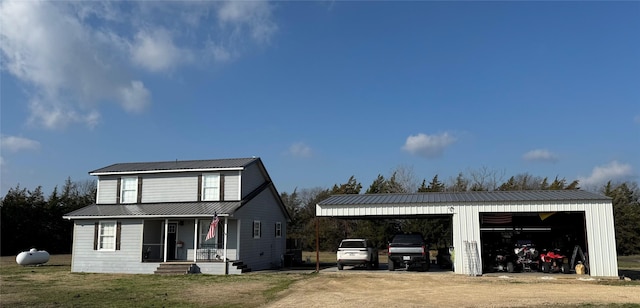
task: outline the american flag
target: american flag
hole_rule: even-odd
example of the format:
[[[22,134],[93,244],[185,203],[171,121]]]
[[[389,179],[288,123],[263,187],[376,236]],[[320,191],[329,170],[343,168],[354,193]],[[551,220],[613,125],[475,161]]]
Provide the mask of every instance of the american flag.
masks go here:
[[[512,214],[508,213],[503,213],[505,214],[483,214],[482,218],[482,222],[486,224],[508,224],[512,223]]]
[[[219,220],[218,216],[216,215],[212,221],[210,225],[209,230],[206,237],[205,241],[215,237],[215,231],[217,227]]]

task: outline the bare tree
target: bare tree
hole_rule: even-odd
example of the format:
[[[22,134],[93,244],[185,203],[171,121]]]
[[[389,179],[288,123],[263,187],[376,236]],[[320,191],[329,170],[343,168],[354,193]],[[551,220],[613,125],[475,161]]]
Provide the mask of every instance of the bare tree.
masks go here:
[[[396,167],[394,171],[392,171],[392,177],[395,176],[395,182],[399,184],[404,193],[411,193],[416,192],[419,186],[419,180],[415,174],[413,166],[410,166],[402,164]]]
[[[503,182],[503,179],[506,172],[505,170],[490,170],[488,167],[484,166],[478,169],[470,169],[468,172],[471,179],[471,185],[470,189],[478,191],[492,191],[497,189],[499,183]]]

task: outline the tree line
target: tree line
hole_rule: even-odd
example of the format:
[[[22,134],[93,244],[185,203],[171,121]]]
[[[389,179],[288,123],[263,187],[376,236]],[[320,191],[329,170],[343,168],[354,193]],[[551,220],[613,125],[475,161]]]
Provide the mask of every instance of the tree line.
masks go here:
[[[96,190],[96,181],[90,181],[74,182],[68,177],[60,191],[56,186],[49,196],[45,197],[40,185],[33,190],[29,190],[18,185],[14,188],[9,189],[6,195],[2,198],[0,211],[1,255],[16,255],[20,252],[35,248],[47,250],[51,254],[67,254],[71,252],[73,229],[73,222],[63,219],[63,215],[95,202]]]
[[[335,184],[332,188],[326,189],[318,188],[295,190],[291,193],[282,193],[281,197],[292,217],[292,221],[288,226],[288,237],[300,241],[303,250],[315,250],[316,230],[317,222],[320,251],[335,251],[342,238],[370,238],[380,249],[384,249],[391,236],[398,232],[421,232],[432,248],[445,248],[452,245],[452,220],[448,217],[439,217],[415,219],[382,219],[350,220],[327,217],[315,217],[315,205],[333,194],[362,194],[363,185],[353,175],[343,184]],[[379,174],[364,192],[364,194],[383,193],[415,193],[481,191],[548,190],[568,190],[581,189],[578,180],[570,181],[557,177],[551,180],[546,177],[534,176],[526,173],[509,177],[506,181],[500,181],[503,177],[500,173],[483,168],[460,174],[443,183],[436,174],[430,181],[424,180],[417,182],[411,170],[400,166],[387,177]],[[640,190],[635,182],[614,183],[610,181],[601,187],[590,190],[612,198],[615,224],[617,251],[619,255],[640,254]]]
[[[298,242],[303,250],[315,250],[316,226],[315,205],[333,194],[414,193],[479,191],[538,190],[580,189],[578,180],[570,181],[557,177],[552,180],[527,174],[519,174],[502,181],[503,174],[483,168],[460,174],[443,182],[436,174],[429,182],[425,179],[418,181],[411,168],[399,167],[388,176],[378,175],[363,193],[363,185],[352,175],[344,184],[335,184],[330,188],[309,188],[280,193],[281,197],[292,219],[287,228],[287,238]],[[71,253],[73,222],[61,218],[65,214],[94,203],[96,194],[96,182],[90,180],[75,182],[68,178],[59,190],[57,186],[49,196],[45,197],[41,187],[30,190],[18,186],[10,189],[0,201],[0,254],[13,255],[34,247],[47,250],[50,254],[66,254]],[[327,217],[318,217],[320,245],[322,251],[333,251],[344,237],[368,237],[381,248],[385,248],[390,236],[400,231],[412,231],[421,232],[433,247],[449,247],[452,236],[451,218],[439,217],[420,219],[343,220]],[[594,191],[612,198],[614,211],[617,250],[620,255],[640,254],[640,190],[637,184],[627,182],[617,183],[609,182]]]

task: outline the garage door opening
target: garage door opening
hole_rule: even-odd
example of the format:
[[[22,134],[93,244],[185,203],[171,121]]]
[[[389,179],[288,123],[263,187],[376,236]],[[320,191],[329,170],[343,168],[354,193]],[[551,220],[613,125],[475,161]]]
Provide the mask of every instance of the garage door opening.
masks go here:
[[[450,254],[450,250],[453,245],[453,215],[415,215],[407,217],[383,218],[372,217],[351,219],[342,218],[340,224],[341,228],[342,238],[364,238],[370,240],[381,253],[386,253],[387,245],[394,235],[401,233],[411,233],[416,232],[422,234],[428,246],[431,262],[432,260],[432,268],[452,269],[452,263]],[[324,241],[321,237],[319,240]]]
[[[541,212],[531,213],[481,213],[480,218],[483,268],[483,272],[508,271],[509,269],[500,262],[501,256],[514,256],[516,249],[522,248],[523,245],[528,245],[537,251],[536,255],[545,252],[553,251],[565,255],[570,263],[576,246],[583,252],[587,251],[586,238],[585,217],[584,212],[555,212],[551,213]],[[520,266],[516,266],[515,271],[541,271],[540,264],[534,264],[530,266],[520,264]],[[578,254],[573,261],[582,260]],[[539,261],[538,256],[535,261]]]

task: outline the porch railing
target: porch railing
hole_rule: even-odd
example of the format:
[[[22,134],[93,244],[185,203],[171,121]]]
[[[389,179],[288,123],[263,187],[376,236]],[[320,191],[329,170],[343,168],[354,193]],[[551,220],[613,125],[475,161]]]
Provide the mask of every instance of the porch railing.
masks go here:
[[[196,251],[196,261],[223,261],[223,249],[219,249],[217,244],[201,244],[199,248]]]

